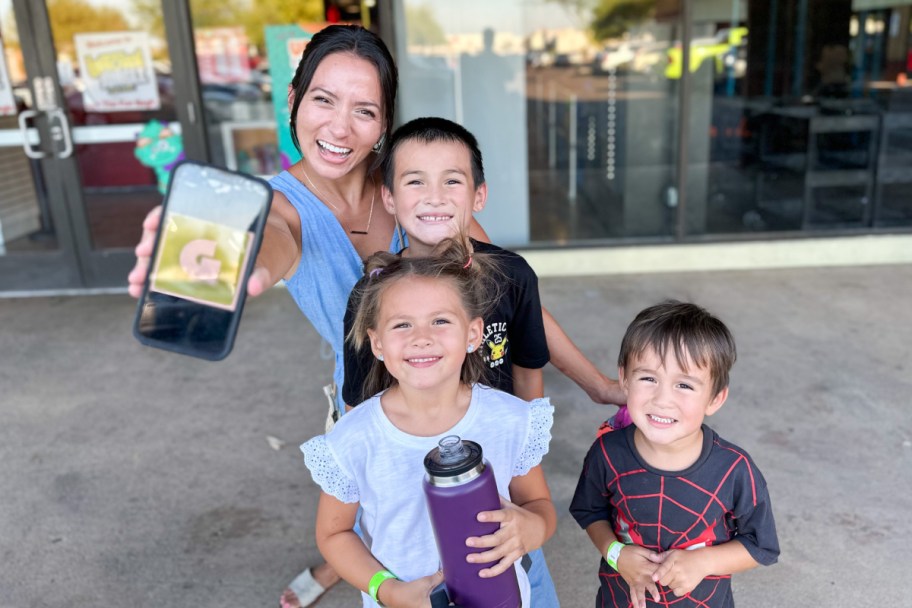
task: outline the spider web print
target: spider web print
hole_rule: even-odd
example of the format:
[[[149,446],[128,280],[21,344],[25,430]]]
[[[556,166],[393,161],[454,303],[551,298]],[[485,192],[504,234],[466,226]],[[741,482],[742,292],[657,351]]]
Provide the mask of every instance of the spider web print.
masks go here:
[[[758,505],[758,482],[765,497],[765,483],[745,452],[718,437],[710,430],[705,430],[713,436],[711,458],[703,458],[692,468],[679,474],[662,474],[645,469],[627,449],[621,433],[610,433],[598,439],[587,460],[588,475],[596,477],[600,496],[588,496],[598,503],[610,502],[615,532],[624,544],[636,544],[657,552],[679,549],[699,548],[727,542],[739,532],[740,522],[734,513],[748,514]],[[659,585],[660,598],[657,603],[647,594],[647,605],[678,608],[732,606],[731,575],[706,577],[690,594],[678,598],[669,589]],[[596,606],[628,607],[632,605],[627,582],[603,560],[600,569],[601,584]],[[587,485],[591,493],[596,487],[591,483]]]

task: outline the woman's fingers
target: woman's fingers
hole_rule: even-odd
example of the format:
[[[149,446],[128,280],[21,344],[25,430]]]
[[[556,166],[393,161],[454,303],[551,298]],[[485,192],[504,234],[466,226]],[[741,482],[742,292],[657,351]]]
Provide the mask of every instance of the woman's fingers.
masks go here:
[[[141,296],[149,266],[150,258],[147,256],[142,258],[138,258],[134,267],[130,272],[128,276],[128,292],[132,297],[137,298]]]
[[[143,222],[143,231],[140,241],[135,248],[136,263],[128,275],[128,291],[131,296],[137,298],[141,296],[148,271],[156,235],[160,222],[162,207],[158,205],[149,212]]]

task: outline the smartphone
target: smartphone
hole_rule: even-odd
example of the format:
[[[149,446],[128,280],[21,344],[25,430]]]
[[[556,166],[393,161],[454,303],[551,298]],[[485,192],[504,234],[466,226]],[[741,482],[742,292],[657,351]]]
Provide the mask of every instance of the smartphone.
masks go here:
[[[246,286],[260,246],[273,192],[267,182],[256,177],[192,161],[182,161],[173,169],[164,200],[161,220],[143,293],[140,299],[133,328],[134,335],[142,344],[209,360],[221,360],[231,352],[246,297]]]

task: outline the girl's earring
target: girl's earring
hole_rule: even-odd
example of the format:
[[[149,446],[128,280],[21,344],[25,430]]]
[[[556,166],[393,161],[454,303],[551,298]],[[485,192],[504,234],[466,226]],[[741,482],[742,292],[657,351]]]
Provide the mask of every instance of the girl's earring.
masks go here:
[[[378,141],[371,149],[374,153],[379,153],[383,146],[384,142],[385,142],[386,134],[384,133]]]
[[[377,359],[381,362],[385,361],[384,360],[384,356],[382,354],[378,354],[377,357]]]
[[[467,347],[467,353],[471,353],[475,350],[475,346],[474,345],[470,343]]]

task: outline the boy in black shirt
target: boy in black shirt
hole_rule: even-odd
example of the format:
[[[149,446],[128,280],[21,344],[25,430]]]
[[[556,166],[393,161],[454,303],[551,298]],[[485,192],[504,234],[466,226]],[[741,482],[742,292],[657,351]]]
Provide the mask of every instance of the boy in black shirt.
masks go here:
[[[728,396],[729,371],[736,358],[735,344],[725,324],[696,305],[670,301],[643,310],[628,327],[619,356],[619,377],[633,425],[598,437],[588,454],[569,510],[602,555],[596,606],[644,608],[648,605],[717,608],[732,608],[731,574],[775,562],[780,552],[766,482],[747,452],[721,438],[702,422],[721,408]]]
[[[442,118],[419,118],[403,125],[393,135],[383,169],[384,184],[382,195],[385,210],[394,215],[407,236],[408,245],[400,255],[414,257],[431,255],[443,239],[467,233],[473,214],[484,209],[487,196],[481,154],[474,136],[458,124]],[[542,369],[549,360],[536,274],[521,256],[491,244],[472,240],[472,246],[477,252],[493,255],[503,278],[496,301],[486,317],[482,347],[488,373],[484,383],[527,400],[543,397]],[[344,352],[343,400],[352,407],[371,396],[361,393],[372,355],[368,347],[357,353],[346,340]],[[345,336],[349,334],[360,285],[371,278],[365,275],[354,288],[345,318]]]

